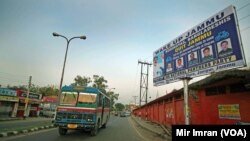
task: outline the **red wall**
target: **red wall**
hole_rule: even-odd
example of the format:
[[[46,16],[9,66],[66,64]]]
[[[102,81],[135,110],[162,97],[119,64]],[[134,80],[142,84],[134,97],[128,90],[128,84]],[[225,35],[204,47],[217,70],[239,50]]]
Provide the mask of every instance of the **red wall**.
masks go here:
[[[191,123],[196,124],[235,124],[235,123],[240,120],[230,119],[221,119],[219,118],[218,105],[223,104],[239,104],[240,108],[240,112],[241,120],[239,121],[250,122],[250,94],[249,92],[239,93],[233,93],[220,95],[210,96],[205,96],[205,92],[206,91],[202,90],[200,91],[199,92],[200,98],[198,102],[195,102],[192,98],[190,101],[191,112],[192,114]]]
[[[221,95],[207,96],[205,94],[205,90],[202,89],[197,92],[198,99],[193,99],[192,96],[189,96],[190,115],[191,115],[190,123],[193,124],[235,124],[237,121],[250,122],[250,92],[236,93],[230,93]],[[184,114],[183,99],[175,100],[173,97],[171,100],[166,102],[164,98],[160,101],[146,105],[133,111],[136,116],[139,112],[143,113],[142,118],[158,123],[166,125],[177,124],[185,124],[184,118]],[[241,120],[229,119],[219,119],[218,106],[220,104],[239,104],[240,108],[240,114]]]

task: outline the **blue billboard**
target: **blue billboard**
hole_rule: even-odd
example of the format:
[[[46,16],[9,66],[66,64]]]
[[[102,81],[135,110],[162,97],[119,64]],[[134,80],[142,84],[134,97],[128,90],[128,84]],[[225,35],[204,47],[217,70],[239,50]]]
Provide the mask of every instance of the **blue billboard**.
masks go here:
[[[209,74],[212,72],[216,72],[224,70],[246,66],[246,63],[245,59],[238,26],[237,17],[234,6],[230,6],[204,21],[193,28],[189,30],[167,44],[155,51],[153,55],[153,72],[154,70],[153,78],[154,86],[157,86],[178,81],[183,78],[187,77],[192,78],[203,75]]]

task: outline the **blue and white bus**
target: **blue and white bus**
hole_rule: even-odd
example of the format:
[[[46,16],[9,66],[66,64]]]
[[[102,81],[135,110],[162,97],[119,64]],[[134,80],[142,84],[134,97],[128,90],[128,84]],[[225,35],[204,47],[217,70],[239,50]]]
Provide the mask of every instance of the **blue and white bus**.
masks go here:
[[[64,86],[62,89],[59,106],[57,107],[55,119],[54,124],[59,127],[58,128],[59,132],[60,135],[64,135],[66,134],[68,130],[80,130],[78,129],[87,130],[91,132],[89,133],[93,136],[97,135],[98,131],[98,129],[102,127],[105,128],[110,117],[110,98],[97,89],[92,87],[76,88],[72,86]]]

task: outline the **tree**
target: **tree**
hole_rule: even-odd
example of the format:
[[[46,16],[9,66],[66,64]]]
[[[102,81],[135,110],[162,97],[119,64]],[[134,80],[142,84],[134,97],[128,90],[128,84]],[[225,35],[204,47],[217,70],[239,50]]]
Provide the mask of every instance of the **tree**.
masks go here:
[[[80,75],[77,75],[74,79],[75,82],[70,85],[75,86],[80,86],[87,87],[90,82],[91,84],[91,78],[89,77],[84,77],[86,76],[81,77]]]
[[[106,94],[106,90],[105,90],[107,87],[107,83],[108,81],[103,78],[105,77],[101,76],[101,77],[97,75],[94,75],[93,78],[94,80],[93,87],[98,89],[102,92]]]
[[[15,86],[10,86],[8,83],[7,88],[15,90],[17,89],[25,91],[27,91],[27,86],[23,85]]]
[[[117,103],[116,102],[115,107],[117,111],[122,111],[125,107],[122,103]]]
[[[59,92],[59,89],[57,88],[53,85],[41,87],[37,85],[33,84],[32,84],[30,88],[30,92],[36,93],[38,94],[42,94],[44,96],[53,96],[51,95],[57,96]],[[12,86],[8,85],[8,88],[15,90],[19,89],[20,90],[25,91],[29,90],[26,88],[28,87],[24,85],[16,86]]]
[[[107,91],[108,85],[107,86],[108,81],[102,76],[97,75],[93,75],[93,79],[92,81],[90,77],[84,77],[86,76],[81,77],[80,75],[77,75],[74,80],[74,83],[70,84],[73,86],[82,86],[86,87],[90,84],[89,83],[93,82],[92,87],[99,89],[100,91],[110,97],[111,101],[111,104],[112,108],[115,102],[115,100],[118,100],[119,94],[117,93],[112,92],[114,91]]]
[[[111,100],[111,105],[112,109],[115,102],[115,100],[118,100],[119,94],[117,93],[112,92],[114,91],[109,91],[108,93],[107,91],[107,96],[109,96]]]
[[[30,91],[31,92],[36,93],[40,93],[40,87],[33,84],[31,84]]]
[[[59,89],[52,85],[50,86],[41,87],[39,90],[39,93],[43,95],[44,96],[54,96],[52,95],[57,96],[59,93]]]

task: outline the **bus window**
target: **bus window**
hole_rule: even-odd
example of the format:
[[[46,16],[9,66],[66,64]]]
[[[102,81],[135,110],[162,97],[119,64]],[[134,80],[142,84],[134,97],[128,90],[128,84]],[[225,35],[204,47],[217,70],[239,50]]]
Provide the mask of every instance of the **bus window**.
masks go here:
[[[97,97],[99,97],[98,100],[98,107],[102,107],[103,99],[102,100],[102,95],[101,94]]]
[[[60,104],[61,105],[65,105],[74,106],[76,104],[77,98],[77,93],[75,92],[63,92],[61,97]]]
[[[83,103],[95,103],[96,101],[96,94],[84,93],[80,93],[78,100],[78,102]]]

